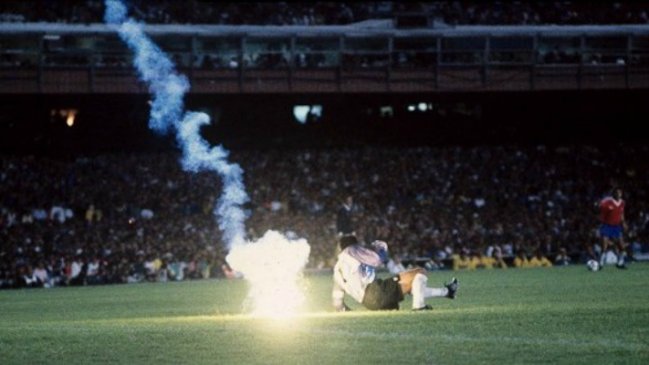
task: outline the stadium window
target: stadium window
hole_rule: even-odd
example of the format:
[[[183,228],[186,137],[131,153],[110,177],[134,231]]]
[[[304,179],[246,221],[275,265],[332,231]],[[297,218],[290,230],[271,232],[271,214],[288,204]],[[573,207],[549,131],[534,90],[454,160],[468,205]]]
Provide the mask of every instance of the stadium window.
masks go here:
[[[470,38],[464,37],[451,37],[442,39],[442,52],[441,59],[442,63],[453,64],[478,64],[482,62],[485,45],[485,38],[474,37]]]
[[[632,53],[630,62],[635,65],[649,65],[649,37],[635,36],[631,39],[632,43],[631,51]]]
[[[15,35],[0,35],[0,66],[7,67],[32,67],[38,64],[39,58],[41,39],[40,35],[29,36]]]
[[[580,59],[579,48],[580,50],[580,39],[577,37],[545,37],[539,38],[538,53],[539,61],[545,64],[572,64],[579,63]]]
[[[591,64],[614,64],[623,65],[626,63],[627,55],[627,37],[603,37],[587,37],[585,40],[585,44],[583,58],[584,63]]]
[[[248,38],[246,40],[243,54],[244,56],[244,64],[251,68],[271,69],[288,67],[291,56],[291,46],[288,38]]]
[[[490,39],[490,48],[489,61],[499,63],[529,63],[533,61],[534,52],[533,47],[533,37],[494,37]]]
[[[205,69],[226,68],[237,68],[239,65],[239,56],[241,49],[241,39],[235,38],[198,37],[195,44],[197,56],[194,66]]]
[[[427,68],[437,63],[437,45],[436,38],[427,38],[395,38],[393,47],[392,62],[393,67],[400,68]]]
[[[323,37],[307,37],[303,38],[296,38],[294,50],[294,66],[298,68],[320,68],[333,67],[339,65],[339,47],[340,45],[339,38]]]

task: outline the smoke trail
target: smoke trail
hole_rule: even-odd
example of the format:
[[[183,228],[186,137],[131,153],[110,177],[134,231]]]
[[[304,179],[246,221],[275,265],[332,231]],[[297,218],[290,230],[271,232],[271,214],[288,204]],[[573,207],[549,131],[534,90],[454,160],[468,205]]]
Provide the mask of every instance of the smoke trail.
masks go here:
[[[244,242],[245,234],[245,215],[241,206],[249,200],[243,185],[243,172],[239,165],[227,163],[228,152],[220,146],[210,148],[209,144],[200,136],[200,127],[210,123],[210,117],[204,113],[194,112],[183,113],[183,98],[190,86],[187,78],[176,71],[173,63],[160,48],[145,35],[142,25],[131,18],[127,18],[127,9],[121,0],[106,0],[105,22],[116,27],[120,37],[134,53],[134,64],[142,81],[146,83],[153,97],[149,122],[149,127],[158,133],[164,134],[174,130],[183,155],[181,163],[184,170],[192,172],[205,171],[215,171],[222,178],[223,192],[214,211],[225,242],[229,248]]]
[[[210,117],[203,113],[183,111],[183,98],[190,86],[187,78],[177,72],[172,61],[144,34],[143,26],[127,16],[127,10],[121,0],[106,0],[105,22],[117,28],[120,37],[135,54],[134,63],[140,77],[148,86],[153,98],[149,127],[158,133],[169,133],[172,129],[182,150],[181,164],[184,170],[189,172],[216,171],[223,181],[223,191],[214,211],[229,252],[226,259],[233,268],[242,272],[251,285],[246,305],[251,312],[258,315],[283,317],[295,313],[304,301],[303,288],[300,284],[301,272],[308,260],[310,248],[305,239],[291,240],[274,231],[268,231],[262,238],[251,244],[245,240],[245,216],[241,206],[249,200],[243,185],[243,172],[239,165],[227,163],[228,152],[220,146],[212,147],[200,136],[200,127],[210,123]]]

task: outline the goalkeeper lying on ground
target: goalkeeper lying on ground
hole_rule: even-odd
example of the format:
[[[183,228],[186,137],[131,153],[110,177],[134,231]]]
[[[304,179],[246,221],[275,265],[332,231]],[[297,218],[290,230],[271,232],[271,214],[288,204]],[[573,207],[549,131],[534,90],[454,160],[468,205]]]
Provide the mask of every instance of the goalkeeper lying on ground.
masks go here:
[[[349,309],[344,302],[345,293],[349,295],[370,310],[399,310],[399,304],[407,293],[412,295],[412,310],[431,310],[431,306],[425,304],[425,298],[434,297],[446,297],[451,299],[455,298],[459,282],[454,278],[443,288],[427,288],[427,281],[426,270],[422,268],[413,269],[400,273],[396,276],[384,279],[376,278],[376,268],[381,266],[387,257],[387,244],[382,241],[375,241],[372,245],[372,249],[361,246],[355,236],[346,236],[341,238],[340,245],[341,251],[334,269],[334,283],[332,293],[333,305],[337,311],[348,311]]]

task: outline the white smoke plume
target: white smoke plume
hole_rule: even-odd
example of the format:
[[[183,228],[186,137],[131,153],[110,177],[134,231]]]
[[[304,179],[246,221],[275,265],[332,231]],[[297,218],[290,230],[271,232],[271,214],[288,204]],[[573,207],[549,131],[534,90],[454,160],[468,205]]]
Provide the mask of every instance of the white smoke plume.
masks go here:
[[[245,214],[241,206],[249,200],[243,184],[243,171],[239,165],[227,162],[229,152],[221,146],[211,147],[200,135],[201,126],[209,124],[211,120],[207,114],[198,112],[185,112],[183,99],[190,86],[186,77],[178,73],[172,61],[145,33],[142,24],[128,17],[128,9],[121,0],[106,0],[105,22],[115,28],[120,37],[134,53],[134,65],[141,80],[146,83],[153,97],[149,122],[149,127],[156,132],[162,134],[173,132],[182,151],[181,165],[187,172],[214,171],[220,176],[223,186],[223,191],[214,210],[216,218],[229,252],[227,260],[234,269],[242,272],[251,285],[249,300],[254,302],[250,306],[254,313],[271,315],[295,310],[304,299],[298,282],[309,255],[310,247],[305,240],[291,241],[275,231],[269,231],[258,242],[247,242],[245,238]]]

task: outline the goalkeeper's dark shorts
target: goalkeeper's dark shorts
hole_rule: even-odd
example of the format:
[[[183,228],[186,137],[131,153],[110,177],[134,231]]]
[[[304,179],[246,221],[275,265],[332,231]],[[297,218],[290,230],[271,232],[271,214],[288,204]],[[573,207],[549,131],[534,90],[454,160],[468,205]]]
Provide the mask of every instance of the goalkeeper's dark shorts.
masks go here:
[[[381,279],[376,279],[370,284],[366,288],[362,304],[367,308],[371,310],[399,310],[399,304],[404,298],[399,282],[399,277],[396,276],[385,280]]]

